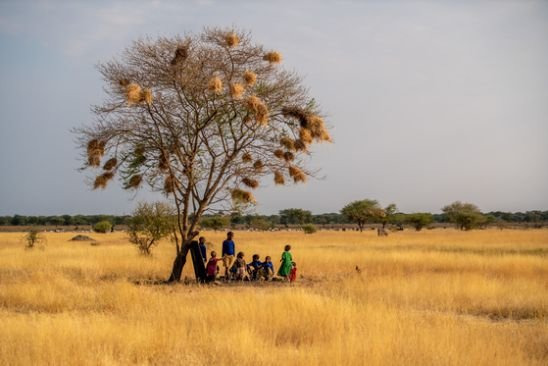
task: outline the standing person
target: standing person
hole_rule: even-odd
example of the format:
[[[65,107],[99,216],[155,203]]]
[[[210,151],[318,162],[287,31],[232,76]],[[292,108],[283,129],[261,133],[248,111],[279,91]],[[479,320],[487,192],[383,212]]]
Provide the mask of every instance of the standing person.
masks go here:
[[[297,264],[294,262],[292,262],[292,268],[289,275],[289,281],[291,282],[295,282],[297,277]]]
[[[290,252],[291,248],[291,246],[290,245],[286,245],[282,254],[280,262],[281,262],[278,274],[280,276],[287,280],[293,266],[292,264],[293,262],[292,256]]]
[[[199,239],[199,247],[204,263],[207,263],[207,249],[205,239],[205,237],[201,236]]]
[[[229,281],[229,270],[235,258],[235,244],[233,240],[234,234],[231,230],[227,234],[227,239],[223,241],[222,247],[222,251],[223,265],[225,268],[225,280]]]

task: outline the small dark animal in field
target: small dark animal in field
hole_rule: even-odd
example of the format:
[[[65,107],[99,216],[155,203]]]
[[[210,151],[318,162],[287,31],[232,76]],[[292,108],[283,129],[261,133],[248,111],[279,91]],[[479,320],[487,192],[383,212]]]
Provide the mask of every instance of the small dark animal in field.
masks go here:
[[[361,270],[356,264],[355,269],[358,274],[362,273],[361,272]]]

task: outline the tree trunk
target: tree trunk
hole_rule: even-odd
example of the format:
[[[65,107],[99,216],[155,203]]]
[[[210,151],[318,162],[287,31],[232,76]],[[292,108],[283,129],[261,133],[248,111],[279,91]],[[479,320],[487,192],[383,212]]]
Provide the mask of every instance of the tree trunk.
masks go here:
[[[172,271],[170,276],[168,282],[176,282],[180,281],[184,266],[186,262],[186,257],[190,248],[190,244],[188,243],[182,245],[181,251],[177,255],[173,263]]]
[[[199,252],[198,241],[191,241],[193,242],[184,244],[181,250],[177,255],[173,263],[172,271],[170,276],[167,282],[180,282],[183,270],[186,263],[186,258],[190,250],[191,253],[191,257],[193,264],[196,280],[200,282],[205,282],[206,278],[206,272],[204,263],[200,253]]]

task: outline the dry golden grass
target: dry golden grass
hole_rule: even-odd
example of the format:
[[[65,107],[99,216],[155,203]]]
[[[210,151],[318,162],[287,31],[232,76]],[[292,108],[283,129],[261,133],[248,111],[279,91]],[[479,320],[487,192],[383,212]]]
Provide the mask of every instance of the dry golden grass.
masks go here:
[[[134,282],[167,277],[174,253],[171,243],[163,242],[155,249],[153,258],[141,257],[122,233],[91,235],[101,242],[98,246],[68,240],[74,233],[48,234],[45,249],[24,250],[20,233],[0,233],[0,365],[69,364],[76,365],[178,364],[191,365],[259,364],[270,365],[545,365],[548,361],[548,230],[491,230],[467,232],[441,229],[416,233],[409,231],[394,233],[386,238],[377,238],[373,232],[321,232],[311,235],[294,232],[262,233],[236,232],[237,249],[245,251],[248,258],[255,253],[272,256],[276,264],[284,244],[291,243],[301,277],[295,285],[279,284],[212,286],[186,285],[139,285]],[[218,251],[224,233],[204,233]],[[190,266],[185,269],[185,276],[192,276]]]

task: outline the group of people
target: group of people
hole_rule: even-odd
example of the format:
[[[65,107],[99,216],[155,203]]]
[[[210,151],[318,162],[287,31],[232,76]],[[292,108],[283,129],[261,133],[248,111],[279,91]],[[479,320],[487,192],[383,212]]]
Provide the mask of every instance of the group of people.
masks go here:
[[[221,257],[218,257],[216,251],[211,251],[209,260],[207,260],[207,252],[206,241],[204,237],[200,237],[198,242],[201,255],[206,267],[207,282],[213,282],[217,280],[220,270],[218,262],[222,262],[224,269],[224,279],[227,281],[231,280],[246,281],[256,281],[261,280],[270,281],[274,279],[275,269],[270,256],[266,256],[262,262],[259,254],[253,254],[251,262],[246,263],[244,251],[236,253],[236,246],[234,242],[234,232],[227,232],[227,238],[223,241]],[[293,260],[290,250],[291,246],[286,244],[280,260],[280,266],[277,273],[283,280],[292,282],[296,281],[297,269],[296,263]]]

